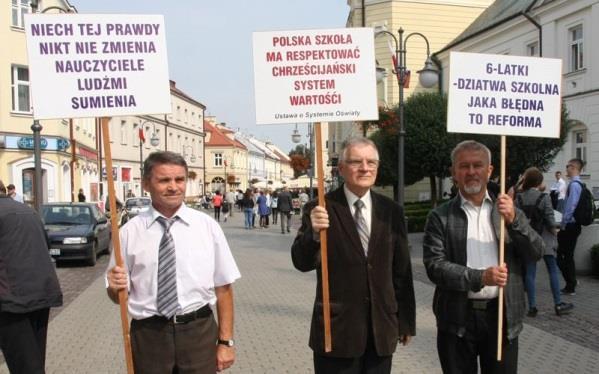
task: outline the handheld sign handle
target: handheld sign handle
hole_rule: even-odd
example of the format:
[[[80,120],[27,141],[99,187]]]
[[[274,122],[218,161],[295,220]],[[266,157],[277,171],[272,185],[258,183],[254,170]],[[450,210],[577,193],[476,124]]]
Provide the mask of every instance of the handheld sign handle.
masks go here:
[[[109,128],[109,118],[103,117],[101,120],[102,132],[104,136],[104,147],[108,184],[108,190],[111,215],[111,234],[114,254],[117,266],[122,267],[123,263],[120,245],[118,218],[116,203],[116,194],[114,188],[114,180],[112,172],[112,163]],[[134,374],[130,339],[128,315],[128,302],[127,289],[122,289],[118,293],[122,328],[126,360],[127,374]]]
[[[323,303],[323,315],[324,325],[325,347],[325,352],[332,352],[332,347],[330,309],[328,273],[328,259],[327,238],[327,234],[326,230],[320,230],[321,262],[322,287]],[[321,122],[315,123],[316,141],[316,152],[318,187],[318,205],[325,207],[324,186],[324,176],[322,151]]]
[[[498,304],[498,316],[497,349],[497,361],[502,361],[503,324],[504,287],[499,287]],[[501,135],[501,155],[500,184],[500,194],[505,194],[506,155],[506,135]],[[505,234],[505,226],[504,217],[501,215],[500,222],[500,230],[499,253],[499,265],[503,264],[504,260]]]

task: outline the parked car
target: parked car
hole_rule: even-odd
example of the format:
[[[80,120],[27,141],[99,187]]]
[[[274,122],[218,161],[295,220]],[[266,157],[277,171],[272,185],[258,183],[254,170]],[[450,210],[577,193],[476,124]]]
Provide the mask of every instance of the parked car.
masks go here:
[[[125,224],[129,220],[137,215],[141,213],[149,210],[151,206],[151,199],[148,197],[134,197],[132,198],[128,198],[125,202],[124,210],[125,209],[120,222],[121,225]]]
[[[108,253],[110,242],[110,226],[106,217],[93,203],[76,203],[66,202],[64,203],[51,203],[42,205],[42,217],[48,237],[50,255],[58,261],[69,260],[85,260],[88,265],[95,266],[98,254],[104,252]]]

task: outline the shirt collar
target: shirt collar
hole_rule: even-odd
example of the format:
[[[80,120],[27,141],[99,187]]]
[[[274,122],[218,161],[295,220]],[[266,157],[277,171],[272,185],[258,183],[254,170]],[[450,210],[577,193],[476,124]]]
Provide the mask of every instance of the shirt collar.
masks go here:
[[[346,184],[343,185],[345,196],[346,198],[350,207],[353,207],[355,202],[359,199],[360,199],[364,202],[365,206],[366,209],[370,209],[371,205],[371,194],[369,189],[361,198],[356,195],[351,191],[349,189]]]
[[[185,224],[188,225],[190,221],[191,217],[191,210],[183,202],[180,207],[177,211],[172,217],[176,217]],[[160,217],[167,218],[158,211],[152,206],[151,206],[145,217],[146,228],[148,228]]]
[[[465,198],[461,193],[461,191],[459,191],[459,192],[460,199],[461,203],[460,205],[463,209],[466,204],[473,207],[476,206],[470,201]],[[487,189],[485,196],[483,200],[483,204],[486,202],[490,203],[492,206],[493,202],[493,201],[490,196]]]

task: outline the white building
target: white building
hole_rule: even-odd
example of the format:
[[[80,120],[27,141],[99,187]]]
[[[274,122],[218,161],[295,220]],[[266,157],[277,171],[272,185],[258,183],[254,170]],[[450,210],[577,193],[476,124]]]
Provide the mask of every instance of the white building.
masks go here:
[[[582,178],[595,194],[599,194],[599,51],[597,47],[599,39],[599,0],[523,0],[517,1],[497,0],[459,36],[437,54],[442,63],[443,71],[449,72],[449,51],[457,51],[527,56],[538,56],[562,59],[563,67],[562,97],[567,107],[572,124],[568,131],[567,140],[562,150],[555,159],[553,168],[545,175],[546,181],[553,181],[553,173],[558,170],[564,172],[566,163],[570,158],[577,157],[585,160],[587,164]],[[443,74],[443,90],[447,88],[448,74]]]

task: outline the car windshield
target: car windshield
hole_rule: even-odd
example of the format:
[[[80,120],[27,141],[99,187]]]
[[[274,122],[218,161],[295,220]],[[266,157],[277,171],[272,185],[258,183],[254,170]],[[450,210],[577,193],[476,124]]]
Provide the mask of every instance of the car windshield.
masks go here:
[[[71,225],[92,224],[92,215],[89,207],[83,206],[53,205],[51,206],[43,206],[42,211],[42,216],[45,224],[54,224]]]
[[[148,206],[151,204],[151,200],[146,198],[147,199],[140,198],[136,198],[134,199],[128,199],[126,202],[126,206],[127,208],[138,207],[143,207]]]

